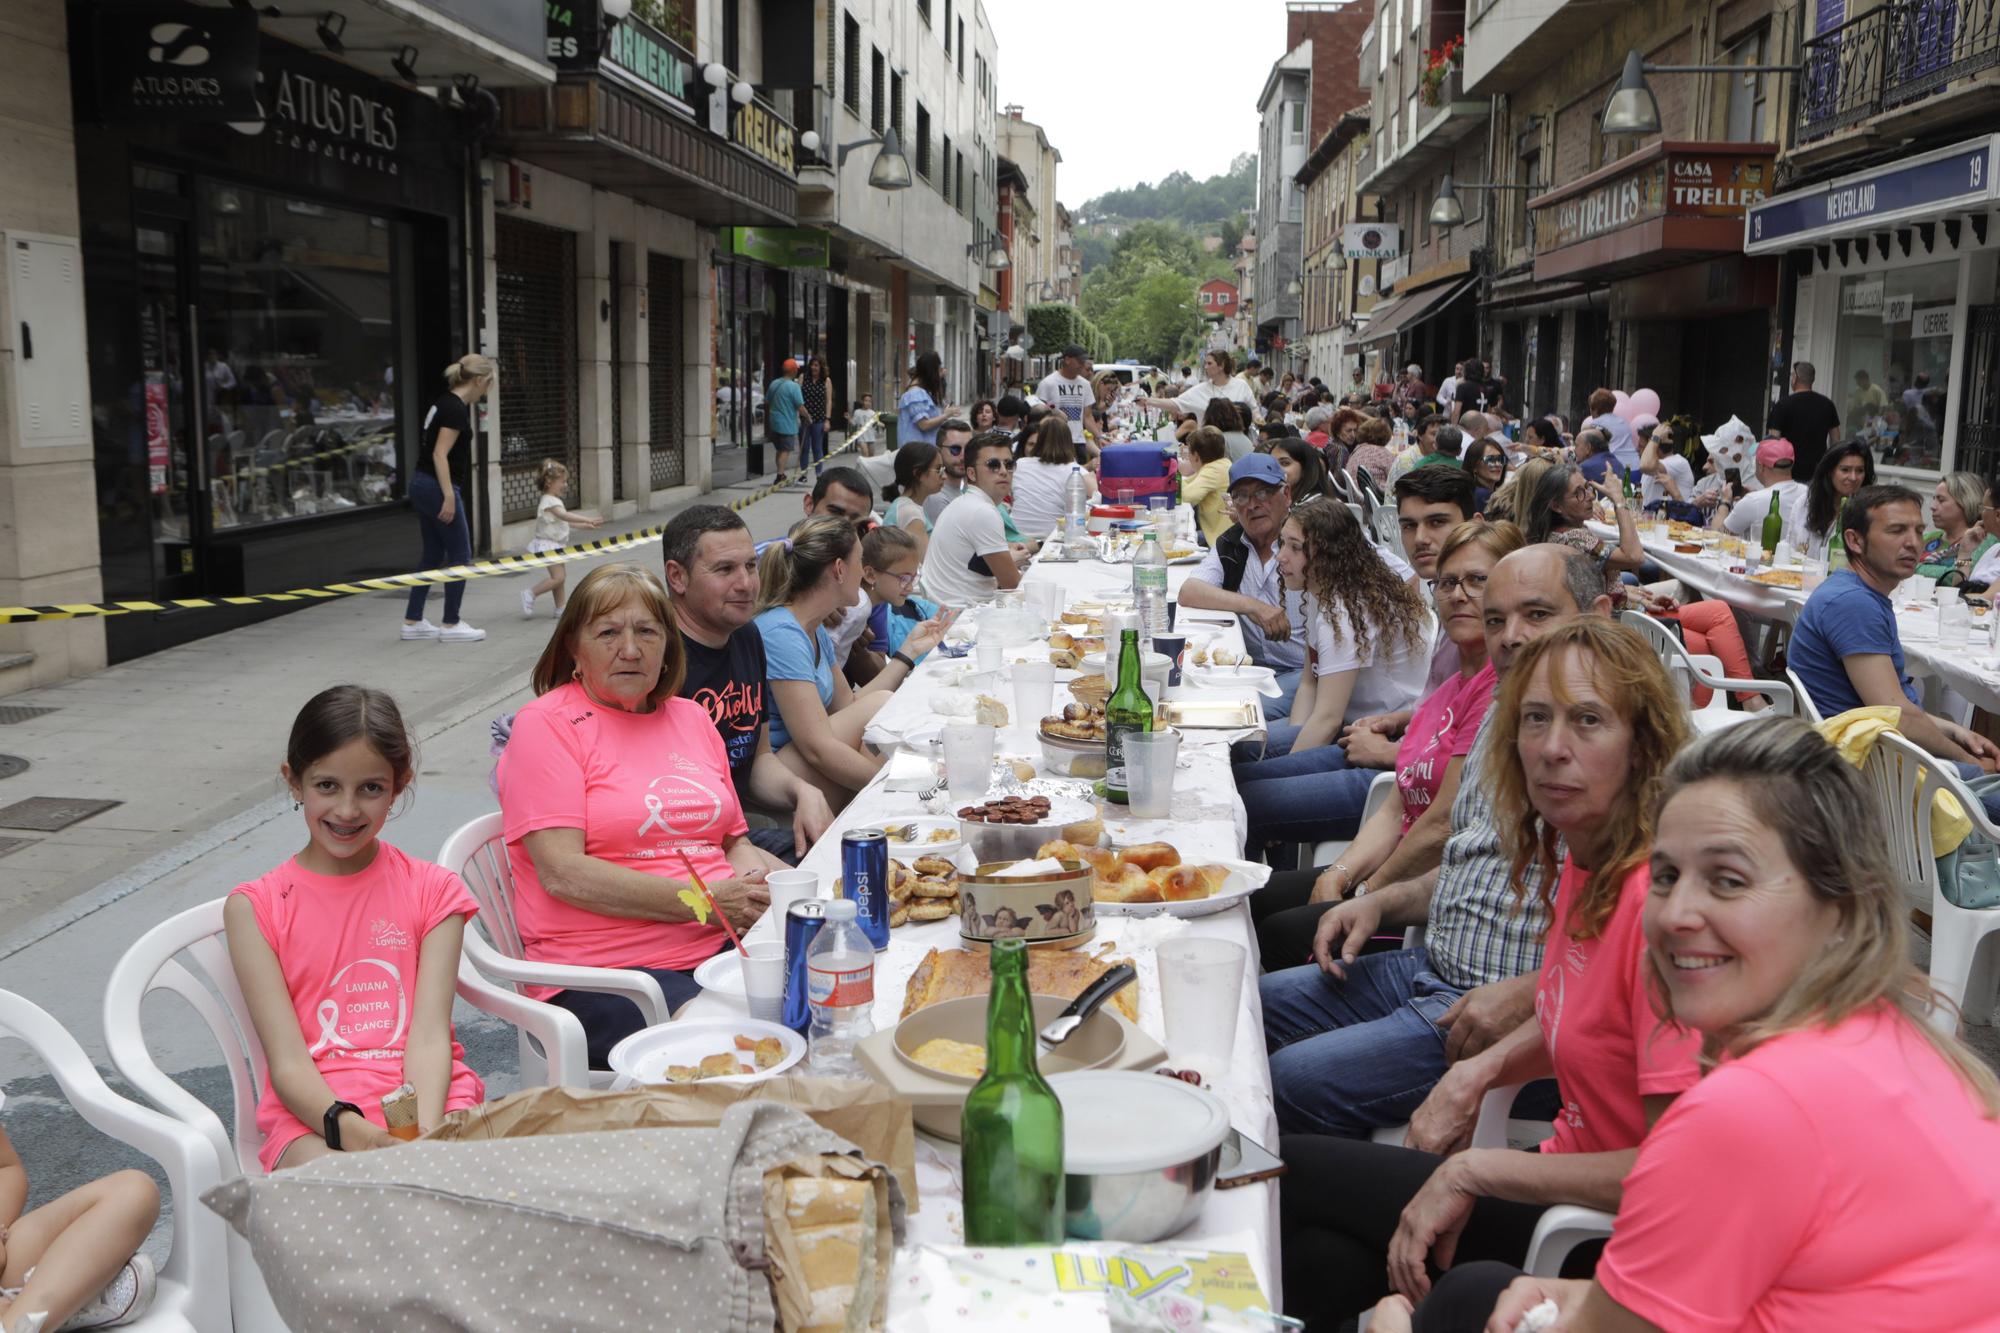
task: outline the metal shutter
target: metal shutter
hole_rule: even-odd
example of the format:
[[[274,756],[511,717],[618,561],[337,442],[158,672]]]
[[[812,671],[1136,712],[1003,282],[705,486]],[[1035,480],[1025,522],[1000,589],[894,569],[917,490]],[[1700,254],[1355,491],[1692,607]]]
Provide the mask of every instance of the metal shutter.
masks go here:
[[[545,458],[558,458],[569,467],[573,483],[580,473],[578,383],[575,317],[576,285],[575,236],[570,232],[509,217],[496,218],[496,294],[499,322],[503,522],[533,518],[538,500],[537,470]]]
[[[683,419],[683,266],[679,260],[649,252],[647,275],[649,294],[649,362],[651,421],[651,486],[655,491],[684,484],[687,476]]]

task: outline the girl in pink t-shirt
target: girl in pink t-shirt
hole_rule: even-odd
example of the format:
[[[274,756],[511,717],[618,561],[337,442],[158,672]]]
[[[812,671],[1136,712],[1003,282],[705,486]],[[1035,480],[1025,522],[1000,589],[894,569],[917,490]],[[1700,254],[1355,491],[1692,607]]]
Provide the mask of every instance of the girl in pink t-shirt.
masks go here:
[[[231,959],[269,1068],[255,1116],[264,1140],[258,1158],[267,1171],[291,1167],[334,1151],[379,1148],[401,1141],[387,1131],[381,1100],[407,1082],[415,1090],[418,1128],[433,1128],[446,1113],[479,1104],[485,1090],[452,1034],[451,1014],[464,922],[478,907],[456,875],[378,840],[392,806],[413,777],[413,748],[393,699],[367,687],[344,685],[325,690],[307,703],[295,720],[281,772],[309,827],[307,846],[281,866],[233,890],[224,909]]]

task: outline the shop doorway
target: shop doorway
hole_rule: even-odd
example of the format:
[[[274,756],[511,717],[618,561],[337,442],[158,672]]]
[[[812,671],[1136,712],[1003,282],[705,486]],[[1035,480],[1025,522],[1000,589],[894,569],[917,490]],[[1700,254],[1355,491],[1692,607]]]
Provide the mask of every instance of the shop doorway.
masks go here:
[[[649,321],[648,338],[650,423],[650,486],[654,491],[682,485],[687,481],[684,417],[684,365],[682,261],[649,252],[647,273]]]
[[[136,219],[135,246],[140,384],[134,385],[136,440],[144,449],[146,468],[128,470],[127,477],[146,479],[146,496],[124,495],[106,517],[127,505],[135,519],[143,509],[150,522],[129,524],[126,534],[150,536],[143,553],[129,540],[118,543],[126,556],[145,560],[143,575],[163,598],[199,596],[205,572],[198,554],[206,550],[214,518],[208,503],[209,485],[203,452],[192,443],[209,435],[201,418],[205,385],[212,382],[191,366],[196,310],[193,300],[190,230],[185,216],[142,214]],[[104,548],[107,562],[113,557],[113,542],[107,538]],[[227,447],[227,432],[217,431],[218,443]]]
[[[495,223],[495,294],[499,317],[500,370],[498,380],[502,437],[502,520],[508,522],[532,519],[539,499],[538,471],[545,458],[562,461],[571,472],[571,501],[580,465],[576,319],[576,246],[573,232],[503,216]]]

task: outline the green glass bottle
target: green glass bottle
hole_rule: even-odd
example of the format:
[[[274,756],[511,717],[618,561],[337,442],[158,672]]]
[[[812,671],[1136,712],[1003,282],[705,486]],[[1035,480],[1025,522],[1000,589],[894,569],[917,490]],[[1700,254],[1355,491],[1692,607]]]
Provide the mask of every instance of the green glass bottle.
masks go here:
[[[1770,496],[1770,502],[1766,517],[1762,522],[1761,541],[1766,563],[1774,562],[1776,549],[1782,539],[1783,521],[1778,495],[1774,492]]]
[[[1151,732],[1154,724],[1153,703],[1142,685],[1142,654],[1139,630],[1128,624],[1121,632],[1116,687],[1105,704],[1107,749],[1104,785],[1106,799],[1122,805],[1128,802],[1124,753],[1124,737],[1133,732]]]
[[[1849,564],[1847,549],[1844,541],[1846,497],[1842,497],[1839,503],[1829,537],[1827,549],[1829,573],[1848,568]]]
[[[970,1246],[1059,1245],[1064,1235],[1064,1124],[1060,1100],[1037,1070],[1034,1015],[1027,980],[1028,949],[1018,937],[995,940],[991,948],[985,1072],[965,1098],[961,1121],[965,1243]]]

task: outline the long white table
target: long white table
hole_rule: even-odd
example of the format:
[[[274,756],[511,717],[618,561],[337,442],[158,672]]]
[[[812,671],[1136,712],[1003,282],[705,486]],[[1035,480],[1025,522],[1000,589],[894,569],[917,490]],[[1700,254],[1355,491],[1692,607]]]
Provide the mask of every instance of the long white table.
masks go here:
[[[1185,739],[1170,820],[1119,820],[1120,807],[1106,806],[1106,827],[1115,842],[1170,841],[1190,863],[1240,858],[1248,820],[1231,778],[1228,747],[1221,736]],[[1229,1106],[1232,1123],[1243,1134],[1275,1149],[1277,1131],[1257,984],[1261,968],[1247,904],[1181,924],[1192,934],[1231,940],[1247,950],[1231,1067],[1209,1085]],[[1175,1240],[1196,1246],[1208,1238],[1255,1236],[1250,1258],[1273,1310],[1281,1309],[1277,1186],[1269,1182],[1213,1193],[1199,1220]],[[963,1233],[957,1145],[918,1135],[919,1211],[910,1216],[911,1243],[961,1244]],[[874,1016],[878,1032],[898,1022],[908,979],[928,950],[958,947],[956,923],[945,922],[903,925],[876,959]],[[841,832],[924,814],[916,793],[886,790],[881,774],[849,804],[800,866],[818,874],[824,895],[839,872]],[[969,661],[932,653],[878,715],[868,735],[878,744],[893,745],[921,723],[946,721],[930,713],[927,699]],[[1100,916],[1094,947],[1108,939],[1139,967],[1140,1026],[1174,1055],[1174,1042],[1163,1022],[1152,946],[1133,937],[1151,933],[1133,918]],[[1024,582],[1061,584],[1071,601],[1109,598],[1130,592],[1130,565],[1036,562]],[[1000,752],[1041,764],[1032,718],[1024,728],[1018,719],[1000,735]],[[684,1014],[723,1016],[742,1012],[741,1002],[710,992],[690,1002]],[[749,940],[774,939],[780,927],[768,917],[748,933]],[[1202,625],[1200,631],[1222,636],[1240,650],[1240,628]],[[1170,567],[1170,591],[1185,581],[1193,566]],[[1012,686],[1000,683],[986,691],[1012,705]],[[1069,699],[1062,682],[1078,673],[1058,672],[1056,705]],[[1247,692],[1201,691],[1201,697],[1257,697]],[[1194,612],[1201,617],[1235,619],[1212,612]]]
[[[1898,627],[1910,672],[1931,685],[1926,705],[1935,711],[1954,712],[1951,701],[1938,696],[1943,689],[1991,713],[2000,714],[2000,656],[1988,642],[1985,617],[1975,617],[1975,627],[1963,641],[1940,643],[1936,607],[1929,597],[1906,584],[1894,597]],[[1703,595],[1721,600],[1756,619],[1787,626],[1793,623],[1809,596],[1805,591],[1770,587],[1721,566],[1711,548],[1698,553],[1677,552],[1671,539],[1642,530],[1641,542],[1649,558],[1660,568]],[[1593,522],[1594,533],[1616,542],[1616,528]]]

